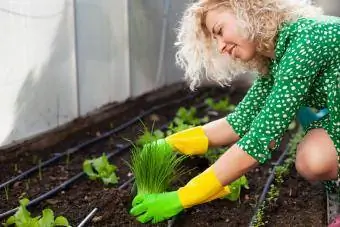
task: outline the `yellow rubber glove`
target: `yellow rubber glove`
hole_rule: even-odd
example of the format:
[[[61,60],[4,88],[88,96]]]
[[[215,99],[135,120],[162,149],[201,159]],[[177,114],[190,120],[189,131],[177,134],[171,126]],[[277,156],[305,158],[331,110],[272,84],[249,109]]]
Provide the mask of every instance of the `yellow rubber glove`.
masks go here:
[[[203,130],[202,126],[199,126],[188,129],[182,131],[169,136],[165,138],[165,141],[170,145],[176,150],[186,155],[192,155],[203,154],[207,152],[208,148],[208,139]]]
[[[223,197],[227,195],[231,192],[228,186],[223,187],[217,178],[213,168],[211,167],[202,173],[197,176],[187,183],[185,186],[178,189],[179,198],[184,208],[188,208],[198,204],[201,204],[219,198]]]

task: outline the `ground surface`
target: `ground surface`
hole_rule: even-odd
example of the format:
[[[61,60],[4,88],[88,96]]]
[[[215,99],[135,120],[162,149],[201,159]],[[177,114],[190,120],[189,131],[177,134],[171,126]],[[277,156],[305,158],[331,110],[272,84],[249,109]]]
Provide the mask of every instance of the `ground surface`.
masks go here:
[[[30,210],[36,214],[42,209],[48,207],[52,208],[57,215],[65,215],[75,227],[95,207],[100,208],[88,226],[145,226],[138,223],[128,213],[131,204],[130,185],[125,189],[120,190],[116,188],[132,177],[126,163],[129,159],[129,149],[112,158],[112,162],[118,167],[119,184],[114,187],[106,188],[98,181],[93,182],[83,177],[67,189],[44,201]],[[104,121],[99,123],[83,127],[84,121],[74,123],[73,127],[83,128],[77,132],[69,134],[59,142],[52,146],[42,149],[32,149],[32,146],[22,147],[1,152],[0,163],[1,167],[0,178],[1,183],[39,163],[68,148],[101,135],[105,132],[127,121],[133,117],[157,104],[184,97],[190,93],[186,89],[158,99],[159,93],[155,93],[135,100],[131,100],[124,104],[116,107],[121,109]],[[133,140],[141,134],[142,124],[136,124],[116,134],[95,144],[84,148],[72,155],[68,159],[64,158],[58,162],[41,170],[40,174],[35,174],[26,179],[17,182],[5,191],[0,192],[0,214],[17,206],[18,198],[25,196],[32,199],[54,188],[81,171],[82,162],[87,158],[100,156],[103,152],[108,153],[112,152],[117,144],[126,144],[126,139]],[[225,200],[216,201],[189,209],[179,215],[175,222],[174,226],[247,226],[254,212],[254,208],[268,176],[268,170],[272,162],[271,161],[247,174],[250,189],[242,191],[240,201],[232,202]],[[322,187],[318,185],[311,185],[305,181],[293,170],[283,187],[278,202],[266,214],[267,226],[325,226],[326,211]],[[144,123],[149,126],[155,123],[155,129],[171,120],[179,106],[189,106],[202,103],[205,97],[218,97],[229,96],[233,104],[238,103],[245,94],[245,90],[207,88],[199,91],[196,97],[180,104],[162,109],[142,119]],[[209,165],[207,160],[202,158],[194,158],[184,162],[188,169],[196,168],[182,178],[182,182],[186,182]],[[276,160],[284,148],[287,141],[287,138],[273,157],[272,161]],[[207,113],[201,108],[199,116],[203,116]],[[167,226],[167,222],[162,224],[152,226]],[[224,116],[220,114],[211,118],[216,118]]]

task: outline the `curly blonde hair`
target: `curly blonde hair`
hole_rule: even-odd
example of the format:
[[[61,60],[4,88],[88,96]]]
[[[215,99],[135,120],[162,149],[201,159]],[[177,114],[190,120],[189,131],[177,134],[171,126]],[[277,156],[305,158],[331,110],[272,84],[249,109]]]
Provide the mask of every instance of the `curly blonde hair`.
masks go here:
[[[185,78],[190,84],[192,90],[200,84],[202,77],[216,82],[223,86],[228,85],[235,76],[245,72],[253,72],[265,75],[268,69],[269,58],[264,57],[259,54],[253,59],[247,62],[242,62],[229,56],[223,56],[218,53],[216,46],[206,26],[205,21],[208,10],[224,7],[234,13],[239,23],[240,29],[244,38],[257,43],[257,52],[261,53],[273,51],[275,47],[275,42],[278,31],[284,23],[296,21],[299,17],[314,17],[322,15],[322,10],[319,8],[301,0],[200,0],[197,2],[191,3],[185,11],[178,29],[177,40],[175,44],[178,48],[176,55],[176,62],[181,68],[185,70]]]

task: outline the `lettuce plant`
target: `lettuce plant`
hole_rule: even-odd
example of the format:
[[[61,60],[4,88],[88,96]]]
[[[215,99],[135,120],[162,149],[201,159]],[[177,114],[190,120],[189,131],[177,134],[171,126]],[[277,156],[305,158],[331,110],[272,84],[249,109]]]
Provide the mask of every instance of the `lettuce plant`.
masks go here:
[[[164,138],[165,135],[164,134],[161,130],[150,131],[147,129],[145,129],[143,135],[142,135],[137,139],[136,144],[139,146],[143,146],[149,142],[150,141],[156,141],[156,140]]]
[[[216,111],[225,112],[230,112],[234,110],[235,109],[235,105],[231,104],[230,103],[228,98],[223,99],[217,102],[213,102],[215,101],[211,98],[207,98],[206,100],[205,98],[205,104],[206,104],[212,109]]]
[[[241,188],[243,187],[247,189],[249,189],[249,187],[247,179],[245,176],[243,176],[233,182],[229,185],[231,190],[231,193],[224,197],[227,199],[232,201],[236,201],[238,200],[240,196]]]
[[[177,124],[177,125],[182,123],[187,124],[193,126],[197,126],[203,123],[205,123],[209,121],[209,117],[205,117],[201,119],[196,117],[197,109],[193,107],[188,108],[190,109],[183,108],[185,107],[180,107],[177,112],[176,115],[176,116],[173,121]]]
[[[30,213],[26,208],[29,203],[29,199],[25,198],[19,201],[20,205],[19,208],[16,213],[12,216],[8,218],[8,219],[4,225],[5,227],[9,226],[24,227],[45,227],[66,226],[66,227],[70,226],[68,221],[65,217],[61,216],[54,218],[54,214],[52,210],[50,209],[44,209],[42,212],[42,216],[35,217],[31,217]]]
[[[83,164],[83,170],[88,176],[91,180],[101,179],[105,185],[118,183],[118,179],[119,179],[116,175],[115,171],[117,170],[116,166],[110,164],[106,155],[104,154],[100,157],[95,159],[89,160],[85,160]]]
[[[169,145],[165,143],[155,142],[149,141],[149,143],[142,148],[134,146],[132,152],[130,168],[135,178],[135,182],[137,189],[137,194],[142,194],[159,193],[164,192],[170,188],[172,182],[178,178],[181,174],[180,167],[181,162],[184,160],[185,156],[178,156],[172,149]]]

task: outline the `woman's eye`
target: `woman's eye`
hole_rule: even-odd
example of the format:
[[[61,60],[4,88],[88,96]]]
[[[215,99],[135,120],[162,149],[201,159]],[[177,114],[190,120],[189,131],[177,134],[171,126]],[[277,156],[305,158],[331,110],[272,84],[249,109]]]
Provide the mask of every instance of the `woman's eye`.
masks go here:
[[[222,29],[221,27],[218,31],[218,35],[222,35]]]

